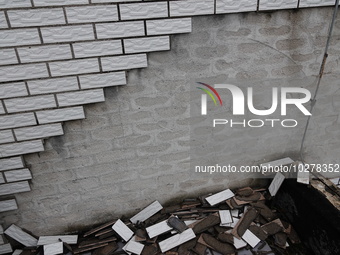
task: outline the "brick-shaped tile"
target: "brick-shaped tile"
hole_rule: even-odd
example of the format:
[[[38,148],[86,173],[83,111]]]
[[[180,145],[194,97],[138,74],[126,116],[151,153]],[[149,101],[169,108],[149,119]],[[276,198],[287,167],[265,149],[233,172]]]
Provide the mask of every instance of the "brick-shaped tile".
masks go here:
[[[56,104],[55,99],[53,95],[45,95],[43,96],[25,97],[9,99],[4,100],[7,109],[9,113],[21,112],[25,111],[42,109],[47,108],[52,108],[56,107]]]
[[[112,23],[96,24],[96,31],[98,39],[116,38],[120,38],[138,36],[143,36],[145,35],[144,22],[142,21],[131,21],[129,22],[120,22]]]
[[[21,27],[36,26],[55,25],[59,25],[66,24],[64,14],[62,8],[52,8],[48,9],[37,9],[19,10],[7,11],[11,27]]]
[[[83,23],[98,22],[113,21],[117,21],[118,19],[118,15],[117,6],[115,5],[95,5],[91,6],[68,7],[67,6],[66,11],[67,19],[69,24],[74,23]]]
[[[73,26],[69,26],[49,27],[41,28],[41,31],[44,43],[69,42],[75,41],[90,40],[94,40],[94,35],[93,26],[91,25],[75,25]]]
[[[112,73],[105,73],[101,74],[87,75],[79,76],[80,84],[80,85],[82,89],[99,88],[112,86],[121,85],[125,85],[126,83],[126,76],[125,72],[114,72]]]
[[[73,5],[78,5],[87,4],[89,3],[88,0],[34,0],[34,6],[38,7],[41,6],[56,6]]]
[[[36,28],[28,28],[30,29],[25,29],[5,30],[1,30],[0,33],[0,47],[16,46],[25,45],[39,44],[41,43],[38,31]]]
[[[4,172],[5,177],[8,183],[9,182],[16,182],[25,180],[29,180],[33,178],[32,177],[31,173],[29,169],[25,168],[26,169],[22,169],[9,171]]]
[[[214,14],[214,0],[186,0],[182,1],[171,1],[170,4],[170,15],[171,17],[182,16],[190,16],[199,15]]]
[[[17,193],[26,192],[31,190],[28,182],[26,181],[22,181],[24,182],[20,182],[4,184],[0,185],[0,195],[9,195]]]
[[[72,55],[70,45],[66,44],[61,44],[59,45],[54,45],[42,46],[30,47],[18,48],[18,51],[19,57],[22,63],[37,62],[41,61],[62,60],[71,59]]]
[[[55,62],[49,63],[50,71],[51,71],[51,75],[55,77],[60,76],[64,76],[68,75],[79,74],[90,73],[99,72],[99,66],[98,59],[96,58],[93,58],[89,59],[74,60]]]
[[[147,67],[147,58],[146,54],[136,54],[132,55],[129,55],[113,57],[104,57],[101,59],[103,71],[127,70],[129,69],[142,68]]]
[[[69,106],[87,104],[92,103],[101,102],[105,101],[103,89],[93,89],[93,90],[89,90],[74,92],[67,93],[57,94],[57,99],[59,106],[63,107],[64,106]]]
[[[21,157],[12,157],[10,158],[0,159],[0,171],[6,170],[17,169],[24,167],[23,162]]]
[[[16,114],[12,115],[0,116],[0,129],[5,129],[19,127],[34,125],[36,124],[36,120],[33,113],[25,113],[23,114]]]
[[[94,56],[100,56],[111,55],[122,54],[122,45],[121,40],[106,40],[104,41],[97,41],[82,43],[74,43],[73,46],[74,51],[76,59],[77,58],[89,57]]]
[[[298,0],[285,0],[275,1],[265,0],[261,0],[259,4],[259,10],[277,10],[282,9],[297,8],[298,6]]]
[[[308,7],[325,6],[334,6],[335,2],[334,0],[300,0],[299,8],[300,7]]]
[[[8,28],[8,26],[5,15],[4,16],[4,12],[0,12],[0,28]]]
[[[37,117],[39,124],[53,123],[58,122],[73,120],[84,119],[85,117],[83,107],[71,107],[69,108],[64,108],[52,110],[48,110],[36,112]]]
[[[18,62],[18,60],[14,49],[0,49],[0,65],[17,64]]]
[[[14,133],[18,141],[22,141],[35,139],[40,138],[45,138],[49,137],[62,135],[64,134],[62,126],[59,122],[55,124],[45,125],[41,125],[16,129],[14,129]]]
[[[216,0],[216,12],[217,14],[228,13],[247,12],[252,11],[256,11],[257,9],[257,1],[255,0],[241,0],[237,1],[229,0]]]
[[[6,200],[0,201],[0,212],[3,212],[10,211],[18,209],[16,200],[14,199],[10,199]]]
[[[40,78],[49,77],[46,64],[42,63],[43,64],[34,64],[20,65],[4,66],[0,67],[0,82],[12,81],[16,81],[28,79]]]
[[[120,4],[120,11],[121,19],[124,20],[147,19],[154,18],[168,17],[168,9],[167,2],[150,2],[148,3],[144,2],[142,3]]]
[[[4,131],[0,131],[0,144],[6,143],[13,142],[15,141],[11,130],[2,130]]]
[[[157,51],[170,50],[170,45],[169,36],[160,36],[158,37],[149,37],[130,39],[124,39],[124,44],[125,52],[127,53],[131,53],[148,52]]]
[[[28,95],[28,93],[24,82],[15,82],[11,83],[1,84],[0,89],[0,98],[7,98],[24,96]]]
[[[154,35],[171,34],[186,33],[190,33],[192,30],[191,18],[180,18],[178,19],[172,19],[152,20],[148,20],[146,21],[147,31],[147,35]]]
[[[30,1],[16,0],[0,0],[0,4],[1,8],[13,8],[28,7],[32,7],[32,6]]]
[[[39,152],[44,150],[44,147],[41,140],[31,140],[33,141],[29,141],[17,143],[13,143],[0,145],[0,157],[7,157],[21,155],[30,153]]]
[[[55,78],[51,79],[44,79],[28,81],[27,83],[30,94],[33,95],[44,94],[58,92],[63,92],[77,90],[79,90],[77,77],[74,76],[72,77]]]

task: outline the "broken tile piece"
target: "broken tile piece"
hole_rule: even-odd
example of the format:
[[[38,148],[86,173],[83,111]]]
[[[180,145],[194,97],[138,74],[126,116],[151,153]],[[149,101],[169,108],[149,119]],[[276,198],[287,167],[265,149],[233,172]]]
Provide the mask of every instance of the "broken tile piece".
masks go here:
[[[176,216],[172,216],[167,220],[167,224],[172,227],[180,233],[181,233],[187,229],[187,225],[181,220],[177,217]]]
[[[38,244],[36,245],[44,245],[57,243],[59,242],[59,238],[62,242],[68,243],[66,244],[77,244],[78,240],[78,235],[63,235],[61,236],[41,236],[38,241]]]
[[[247,243],[242,240],[243,239],[239,239],[235,237],[234,238],[234,245],[236,249],[239,249],[244,247],[247,246]]]
[[[282,173],[278,172],[277,172],[268,189],[269,189],[269,191],[271,195],[271,196],[275,196],[277,192],[282,184],[285,178],[285,177]]]
[[[24,250],[17,249],[11,254],[14,255],[20,255],[23,251]]]
[[[152,204],[145,208],[137,214],[130,219],[131,222],[135,224],[138,222],[144,222],[144,221],[152,216],[164,208],[162,206],[158,201],[156,201],[152,203]]]
[[[144,245],[133,240],[131,240],[123,247],[123,251],[124,250],[131,253],[139,255],[141,254],[144,248]]]
[[[192,229],[188,228],[190,229],[188,229],[181,233],[173,236],[159,243],[160,248],[163,253],[172,249],[173,248],[178,246],[190,240],[195,238],[196,236]]]
[[[260,165],[262,172],[263,175],[267,175],[275,173],[274,172],[274,168],[279,167],[286,165],[288,165],[294,163],[294,162],[291,158],[287,157],[282,159],[281,159],[265,163]]]
[[[56,243],[44,245],[44,255],[51,255],[62,254],[63,252],[63,243],[61,242],[57,242],[59,243]]]
[[[261,240],[250,231],[247,229],[243,235],[242,238],[245,242],[246,241],[253,249]]]
[[[121,237],[127,242],[133,235],[134,234],[120,219],[116,221],[116,222],[112,227],[113,230]]]
[[[27,247],[33,246],[37,246],[38,241],[36,238],[25,232],[19,227],[13,224],[7,229],[6,229],[4,233],[15,240]]]
[[[13,251],[11,246],[8,242],[7,244],[1,245],[0,246],[0,254],[4,254],[11,253]]]
[[[172,230],[172,226],[171,228],[167,223],[167,220],[165,220],[161,222],[153,225],[147,228],[146,229],[147,232],[150,238],[153,238],[159,235],[167,232]]]
[[[307,184],[308,186],[309,182],[309,178],[310,174],[307,167],[305,166],[304,165],[304,164],[300,162],[297,167],[298,167],[297,180],[298,183]]]
[[[213,206],[219,203],[231,198],[232,197],[234,197],[234,193],[229,189],[227,189],[225,190],[220,192],[206,198],[205,198],[208,203],[212,206]]]
[[[229,210],[220,210],[219,212],[221,223],[221,224],[225,225],[223,224],[229,224],[233,222],[231,214]]]

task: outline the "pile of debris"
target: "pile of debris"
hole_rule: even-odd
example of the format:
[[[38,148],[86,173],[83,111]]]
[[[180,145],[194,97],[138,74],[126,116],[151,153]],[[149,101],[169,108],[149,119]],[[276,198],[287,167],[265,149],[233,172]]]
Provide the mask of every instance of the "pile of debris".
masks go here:
[[[218,193],[191,199],[185,199],[181,204],[165,207],[156,201],[128,220],[114,220],[90,230],[82,235],[44,236],[37,238],[14,225],[3,231],[7,236],[24,245],[26,249],[14,251],[13,255],[28,255],[43,254],[47,255],[64,254],[81,254],[85,253],[97,255],[126,254],[150,255],[163,254],[171,255],[210,254],[274,254],[271,247],[275,246],[285,250],[290,244],[299,243],[299,238],[291,225],[280,219],[278,214],[275,210],[271,210],[266,204],[266,197],[270,199],[270,195],[276,192],[280,185],[281,179],[274,179],[268,193],[265,189],[253,189],[249,187],[233,191],[227,189]]]

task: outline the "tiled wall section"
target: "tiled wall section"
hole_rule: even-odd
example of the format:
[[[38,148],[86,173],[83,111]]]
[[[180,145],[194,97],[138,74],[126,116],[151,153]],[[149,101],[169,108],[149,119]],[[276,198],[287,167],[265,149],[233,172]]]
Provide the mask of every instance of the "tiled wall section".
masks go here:
[[[228,13],[324,6],[334,5],[334,0],[260,0],[258,5],[258,0],[180,0],[174,1],[106,0],[0,0],[0,189],[1,211],[15,210],[18,206],[11,196],[16,193],[30,191],[29,181],[32,177],[29,169],[25,168],[21,155],[37,152],[44,150],[43,139],[63,134],[62,122],[85,118],[82,105],[105,101],[102,87],[126,84],[126,70],[147,67],[147,52],[170,50],[169,35],[174,34],[191,32],[191,16],[198,15],[224,14]]]

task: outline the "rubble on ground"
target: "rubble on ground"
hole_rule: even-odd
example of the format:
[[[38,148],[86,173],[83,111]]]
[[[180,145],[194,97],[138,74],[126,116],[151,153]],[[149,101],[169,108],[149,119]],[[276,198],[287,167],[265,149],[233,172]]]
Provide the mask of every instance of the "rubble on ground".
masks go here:
[[[275,246],[279,249],[287,249],[289,246],[300,242],[299,238],[291,225],[280,218],[278,212],[268,207],[268,200],[277,190],[281,183],[281,179],[273,183],[269,192],[265,189],[253,189],[248,187],[232,191],[227,189],[217,193],[199,197],[185,199],[182,203],[164,207],[157,201],[151,204],[129,219],[116,219],[94,228],[82,234],[76,235],[52,236],[42,236],[38,238],[16,226],[12,225],[3,232],[6,236],[22,245],[24,249],[12,251],[11,246],[4,242],[0,247],[0,254],[28,255],[83,254],[103,255],[126,254],[157,255],[161,254],[172,255],[203,255],[210,254],[214,255],[249,254],[274,254],[271,247]]]

